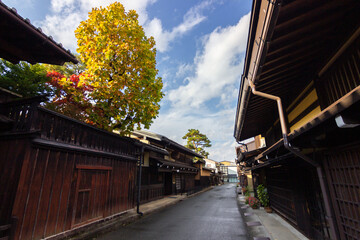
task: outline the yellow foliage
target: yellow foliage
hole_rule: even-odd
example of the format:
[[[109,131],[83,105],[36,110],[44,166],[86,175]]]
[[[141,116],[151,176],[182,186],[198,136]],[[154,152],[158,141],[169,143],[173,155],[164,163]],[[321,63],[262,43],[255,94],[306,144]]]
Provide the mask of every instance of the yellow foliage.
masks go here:
[[[94,8],[89,14],[89,18],[85,21],[81,22],[75,32],[78,42],[78,50],[81,59],[87,67],[85,74],[87,83],[95,88],[91,94],[97,107],[102,109],[104,113],[103,117],[93,117],[92,122],[101,127],[110,130],[114,128],[118,129],[124,133],[133,130],[135,125],[149,127],[153,120],[158,115],[160,107],[159,103],[163,96],[162,89],[163,84],[161,78],[156,76],[158,72],[156,68],[156,53],[154,37],[146,38],[143,28],[139,25],[137,12],[133,10],[126,12],[122,4],[115,2],[107,7]],[[81,85],[85,80],[80,79]]]

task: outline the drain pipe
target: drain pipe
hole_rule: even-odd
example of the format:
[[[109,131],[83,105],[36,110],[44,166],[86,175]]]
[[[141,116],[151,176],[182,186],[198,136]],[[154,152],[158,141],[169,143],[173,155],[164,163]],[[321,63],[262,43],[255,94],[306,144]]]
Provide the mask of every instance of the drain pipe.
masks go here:
[[[141,186],[142,172],[142,167],[144,151],[144,147],[142,144],[141,149],[140,159],[139,166],[138,182],[138,186],[137,203],[137,214],[141,214],[139,215],[143,216],[143,213],[139,211],[140,203]]]
[[[327,192],[326,185],[325,185],[323,172],[320,164],[314,160],[310,158],[301,152],[297,149],[293,148],[289,142],[284,112],[282,106],[281,98],[277,96],[257,91],[254,83],[249,79],[248,80],[249,84],[251,88],[252,94],[269,99],[274,100],[277,102],[278,109],[281,128],[283,137],[284,147],[296,156],[302,159],[311,165],[316,168],[321,190],[323,197],[325,206],[326,218],[329,222],[330,228],[331,239],[338,239],[335,229],[335,224],[334,219],[331,213],[330,203]]]

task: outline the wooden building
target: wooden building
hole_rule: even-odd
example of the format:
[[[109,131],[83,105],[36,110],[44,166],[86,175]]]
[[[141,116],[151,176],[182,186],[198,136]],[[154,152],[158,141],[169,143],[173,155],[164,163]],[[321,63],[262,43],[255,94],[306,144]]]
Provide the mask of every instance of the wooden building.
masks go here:
[[[119,136],[96,128],[39,106],[42,97],[23,99],[6,91],[0,91],[0,170],[0,239],[39,239],[66,236],[70,236],[84,227],[102,221],[108,217],[112,218],[125,211],[134,207],[135,200],[136,164],[138,160],[140,145],[136,140]],[[0,57],[15,63],[22,60],[32,63],[40,63],[61,64],[67,61],[77,62],[76,58],[54,41],[17,14],[15,10],[9,8],[0,1],[0,20],[1,24],[0,39]]]
[[[202,156],[174,141],[164,136],[147,131],[133,131],[131,137],[135,138],[148,145],[152,146],[152,148],[145,149],[144,156],[144,162],[142,166],[142,177],[141,188],[143,197],[141,197],[143,202],[168,195],[184,193],[193,191],[195,187],[195,177],[199,170],[198,168],[193,166],[193,161],[194,157],[203,158]]]
[[[203,188],[211,186],[213,173],[211,168],[206,167],[206,161],[203,159],[198,159],[192,164],[195,164],[193,165],[199,169],[199,170],[195,177],[195,184],[196,186],[200,186]]]
[[[219,184],[220,184],[220,175],[218,171],[217,166],[218,162],[207,158],[205,158],[205,167],[211,171],[210,178],[210,185],[215,186]]]
[[[266,148],[238,157],[252,170],[254,185],[261,183],[267,186],[272,208],[290,223],[311,239],[360,239],[360,101],[360,2],[355,0],[336,1],[274,0],[253,0],[248,41],[243,74],[240,86],[234,136],[238,142],[260,134],[266,138]]]

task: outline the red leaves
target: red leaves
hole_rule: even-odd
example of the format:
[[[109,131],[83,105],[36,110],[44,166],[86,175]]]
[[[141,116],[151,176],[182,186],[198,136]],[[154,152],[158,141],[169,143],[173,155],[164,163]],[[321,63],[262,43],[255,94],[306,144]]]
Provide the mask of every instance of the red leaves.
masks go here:
[[[86,81],[81,82],[81,78],[85,78],[85,76],[81,74],[77,75],[74,74],[67,78],[67,77],[55,71],[51,71],[46,74],[50,79],[47,84],[54,90],[55,94],[50,103],[46,104],[48,108],[62,113],[69,116],[80,120],[85,121],[91,124],[92,122],[87,120],[89,116],[88,112],[93,112],[91,101],[89,95],[93,90],[92,86],[86,83]]]

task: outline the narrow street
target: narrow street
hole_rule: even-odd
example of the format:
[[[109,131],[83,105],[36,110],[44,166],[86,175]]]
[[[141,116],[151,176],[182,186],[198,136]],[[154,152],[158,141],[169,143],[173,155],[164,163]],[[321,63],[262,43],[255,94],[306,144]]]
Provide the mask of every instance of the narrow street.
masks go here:
[[[100,237],[97,239],[124,239],[159,240],[163,239],[170,240],[185,240],[194,239],[198,240],[202,239],[211,240],[215,240],[248,239],[246,227],[238,208],[234,184],[227,184],[215,187],[211,190],[185,200],[177,204],[145,217],[136,222]]]

